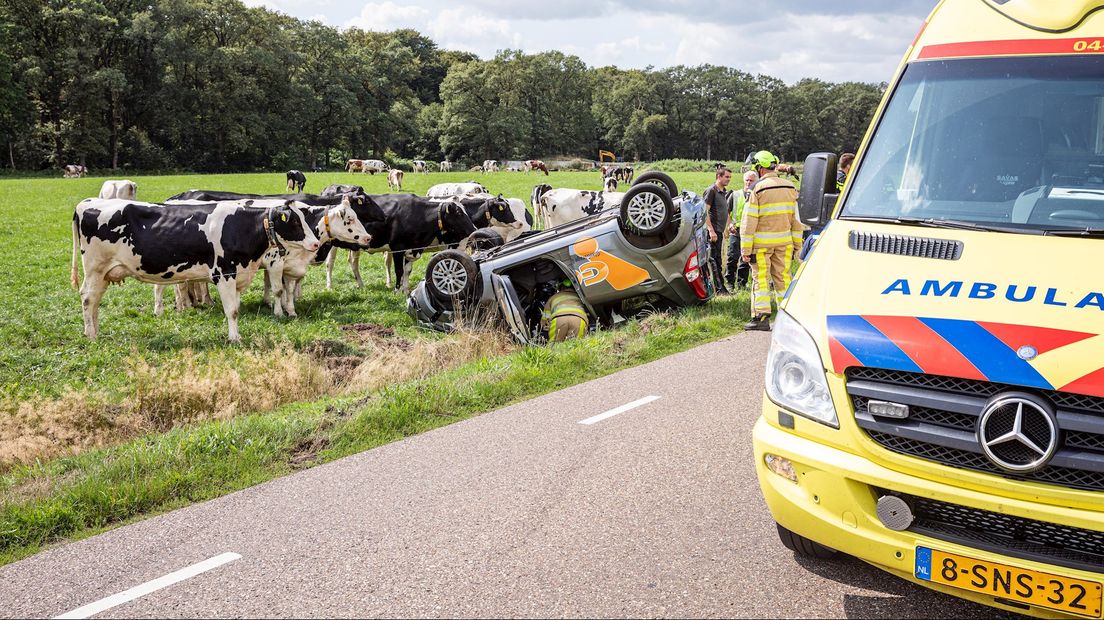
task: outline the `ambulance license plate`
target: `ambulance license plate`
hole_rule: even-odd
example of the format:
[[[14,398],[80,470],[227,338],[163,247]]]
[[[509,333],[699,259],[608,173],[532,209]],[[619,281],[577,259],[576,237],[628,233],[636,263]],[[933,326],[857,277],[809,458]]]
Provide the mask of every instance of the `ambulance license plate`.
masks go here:
[[[1095,618],[1100,617],[1102,605],[1102,584],[1098,583],[985,561],[923,547],[916,547],[915,576],[920,579],[1005,599],[1076,615]]]

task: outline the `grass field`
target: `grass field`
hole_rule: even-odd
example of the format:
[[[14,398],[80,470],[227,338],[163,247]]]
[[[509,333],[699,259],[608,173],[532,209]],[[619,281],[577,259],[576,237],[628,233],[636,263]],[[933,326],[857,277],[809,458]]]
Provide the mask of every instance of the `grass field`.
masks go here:
[[[59,396],[69,389],[98,388],[117,398],[130,388],[129,373],[141,363],[157,365],[189,348],[201,357],[227,350],[225,320],[219,306],[181,313],[167,311],[161,318],[152,315],[152,287],[131,280],[106,292],[101,309],[101,338],[95,343],[83,339],[79,295],[69,284],[72,209],[81,199],[96,195],[104,178],[0,180],[0,271],[3,301],[0,305],[0,339],[7,345],[0,352],[0,391],[15,397]],[[305,282],[298,320],[277,320],[261,302],[259,281],[243,297],[241,327],[244,351],[266,350],[285,342],[300,348],[319,338],[340,339],[339,325],[368,322],[394,328],[404,335],[414,335],[415,329],[405,315],[403,298],[383,287],[382,257],[378,255],[361,260],[367,286],[362,291],[354,288],[346,261],[339,260],[334,291],[326,292],[321,272],[312,272]],[[257,193],[282,192],[283,174],[140,177],[134,179],[139,185],[139,200],[158,201],[179,192],[195,188]],[[543,177],[535,174],[497,173],[479,178],[493,191],[526,200],[534,184],[547,181],[556,187],[601,188],[597,173],[564,173]],[[318,191],[331,183],[360,183],[371,193],[386,193],[386,179],[381,175],[323,173],[308,175],[308,190]],[[472,172],[422,175],[407,174],[404,189],[421,194],[434,183],[472,179]],[[710,182],[708,174],[677,174],[677,181],[699,191]],[[423,259],[412,272],[420,280],[427,258]]]
[[[442,335],[417,329],[405,313],[405,298],[383,286],[382,256],[361,259],[366,288],[355,289],[346,261],[339,259],[334,291],[326,292],[321,270],[308,274],[297,319],[276,319],[262,301],[259,281],[243,297],[240,346],[227,344],[225,320],[219,305],[178,313],[169,307],[161,318],[152,315],[152,286],[132,281],[111,288],[104,297],[99,341],[83,338],[79,294],[69,286],[72,207],[83,198],[96,195],[103,179],[0,179],[0,297],[0,510],[0,564],[22,557],[55,540],[86,535],[114,525],[235,490],[307,466],[344,456],[520,400],[657,358],[738,331],[747,316],[747,296],[731,297],[673,315],[660,315],[565,346],[518,348],[499,332],[481,331]],[[282,191],[283,174],[136,177],[140,200],[157,201],[193,187],[264,194]],[[599,190],[598,174],[567,172],[550,175],[499,173],[476,178],[494,191],[526,200],[535,183]],[[387,191],[384,177],[336,173],[308,175],[308,191],[318,191],[330,183],[358,183],[374,194]],[[467,173],[406,175],[405,189],[421,194],[433,183],[473,179]],[[679,186],[701,192],[712,180],[712,173],[675,173]],[[422,278],[425,258],[414,267],[415,280]]]

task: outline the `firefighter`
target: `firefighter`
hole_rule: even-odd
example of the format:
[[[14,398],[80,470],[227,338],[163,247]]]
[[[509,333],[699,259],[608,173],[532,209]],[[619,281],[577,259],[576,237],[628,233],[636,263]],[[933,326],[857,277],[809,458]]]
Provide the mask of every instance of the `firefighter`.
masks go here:
[[[759,180],[753,187],[745,207],[740,228],[742,261],[752,264],[752,320],[744,326],[746,330],[770,331],[771,301],[780,301],[790,283],[793,252],[801,247],[804,227],[797,218],[797,190],[791,181],[780,178],[777,173],[779,159],[768,151],[760,151],[749,156],[748,162],[759,175]]]
[[[582,302],[569,279],[565,278],[560,284],[559,290],[551,296],[545,304],[542,316],[542,321],[548,328],[549,342],[562,342],[571,338],[582,337],[586,334],[588,327],[588,317]]]

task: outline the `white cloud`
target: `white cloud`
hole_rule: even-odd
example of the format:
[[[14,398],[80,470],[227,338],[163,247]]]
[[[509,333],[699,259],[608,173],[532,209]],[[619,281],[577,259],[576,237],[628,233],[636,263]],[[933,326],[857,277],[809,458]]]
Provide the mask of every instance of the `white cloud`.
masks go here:
[[[388,0],[384,2],[370,2],[365,4],[358,15],[346,22],[345,27],[356,27],[364,30],[383,31],[388,31],[406,27],[417,27],[429,14],[428,10],[419,6],[408,4],[399,4]]]
[[[489,16],[481,12],[463,8],[451,8],[439,12],[427,25],[427,34],[443,48],[474,52],[482,57],[492,56],[495,52],[502,49],[523,47],[523,36],[513,29],[509,20]]]

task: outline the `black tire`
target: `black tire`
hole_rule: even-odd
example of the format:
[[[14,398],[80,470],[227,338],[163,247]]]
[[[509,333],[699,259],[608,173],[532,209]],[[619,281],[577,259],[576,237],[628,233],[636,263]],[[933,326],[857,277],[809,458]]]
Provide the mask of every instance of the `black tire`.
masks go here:
[[[487,228],[475,230],[467,239],[467,247],[469,252],[484,251],[497,247],[502,246],[505,242],[502,236],[495,230]]]
[[[672,197],[662,186],[646,182],[641,184],[635,184],[624,194],[620,207],[621,225],[629,232],[646,237],[660,236],[667,227],[675,211]]]
[[[443,305],[444,308],[463,307],[477,301],[482,293],[482,280],[480,276],[478,264],[466,253],[450,249],[438,253],[432,257],[427,266],[425,279],[427,291],[433,300]]]
[[[824,560],[828,560],[837,556],[838,552],[816,542],[792,532],[779,524],[776,524],[779,537],[784,546],[799,556]]]
[[[659,171],[650,171],[642,174],[632,181],[633,186],[644,183],[647,183],[664,186],[670,197],[675,197],[679,195],[679,191],[675,182],[670,176],[663,172]]]

